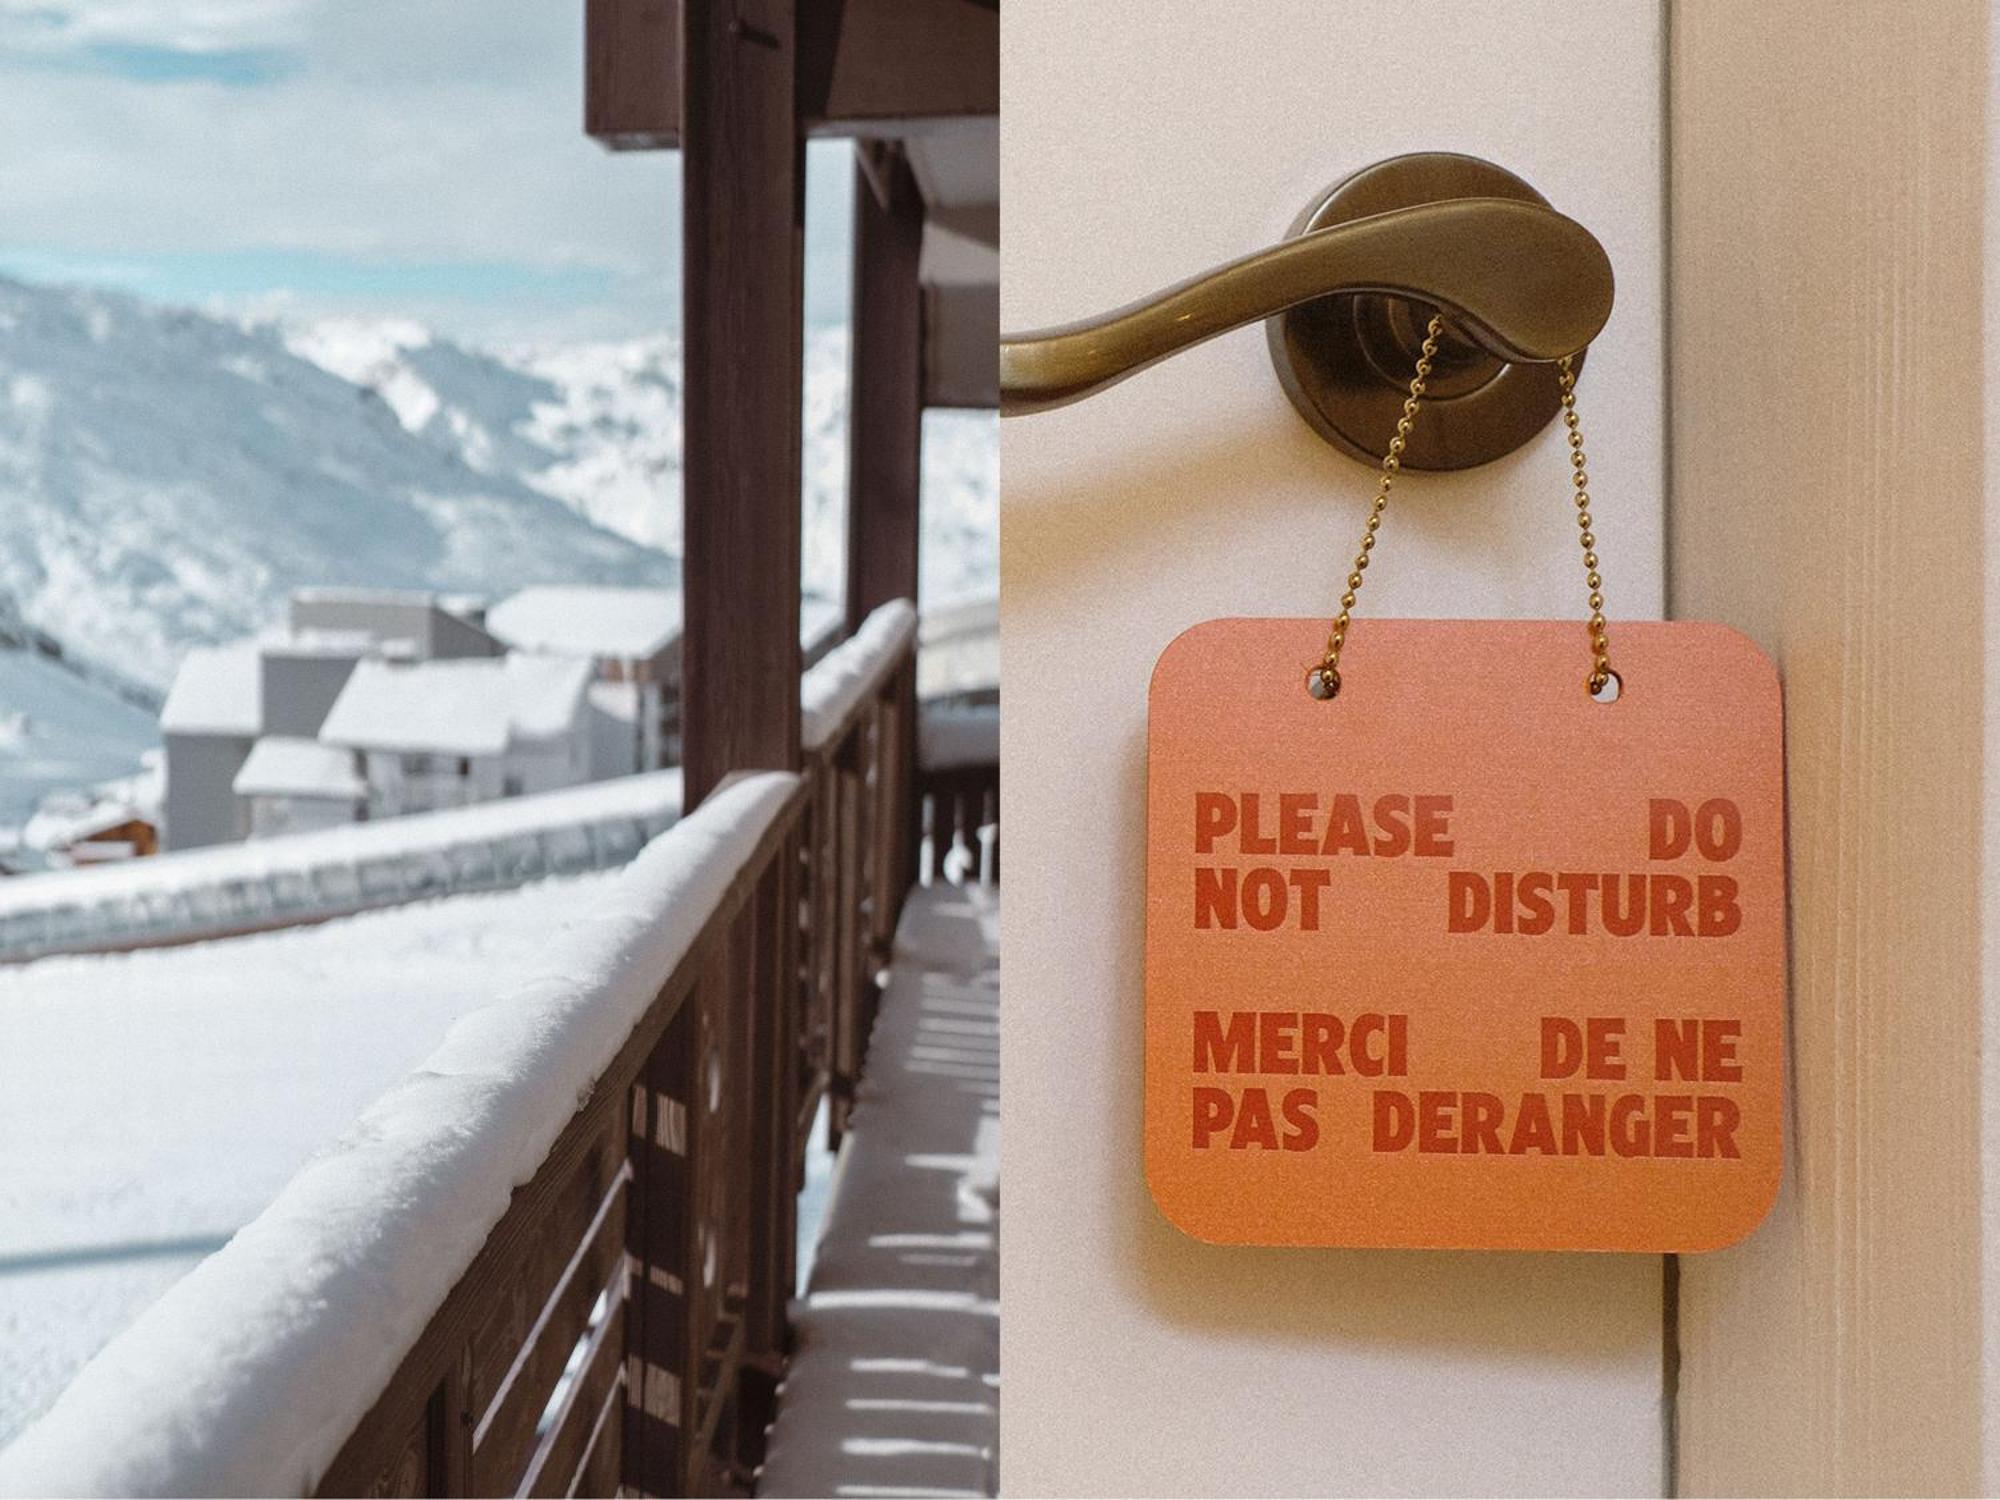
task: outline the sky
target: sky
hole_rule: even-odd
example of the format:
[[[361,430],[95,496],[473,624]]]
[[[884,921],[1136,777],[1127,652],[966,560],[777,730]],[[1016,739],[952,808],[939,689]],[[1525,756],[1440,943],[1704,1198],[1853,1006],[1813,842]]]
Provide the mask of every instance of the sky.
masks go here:
[[[678,324],[679,157],[676,152],[608,153],[582,134],[582,0],[0,0],[0,276],[107,287],[241,316],[411,316],[455,337],[485,346],[634,337]],[[808,152],[807,320],[820,323],[846,316],[852,156],[842,143],[813,143]]]

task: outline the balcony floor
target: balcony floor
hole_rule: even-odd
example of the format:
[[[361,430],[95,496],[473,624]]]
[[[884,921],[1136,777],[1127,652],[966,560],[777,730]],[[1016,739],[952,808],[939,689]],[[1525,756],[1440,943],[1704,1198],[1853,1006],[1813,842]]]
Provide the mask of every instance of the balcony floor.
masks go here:
[[[997,889],[941,886],[912,890],[898,929],[896,949],[806,1295],[794,1310],[795,1346],[758,1488],[760,1496],[993,1495],[998,1485],[999,986]]]

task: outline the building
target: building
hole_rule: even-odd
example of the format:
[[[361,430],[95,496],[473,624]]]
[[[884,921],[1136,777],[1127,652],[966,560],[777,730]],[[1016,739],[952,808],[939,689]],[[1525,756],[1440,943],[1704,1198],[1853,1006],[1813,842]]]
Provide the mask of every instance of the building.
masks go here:
[[[679,761],[680,598],[677,591],[629,587],[536,586],[521,590],[490,608],[487,625],[498,639],[516,650],[561,655],[590,661],[595,675],[589,687],[593,778],[657,769]]]
[[[318,739],[272,734],[259,738],[234,780],[232,788],[247,819],[247,835],[257,837],[316,830],[365,820],[368,813],[368,789],[358,752],[321,743]]]
[[[167,849],[182,850],[238,840],[256,833],[324,826],[345,806],[363,806],[347,797],[326,755],[310,759],[317,776],[296,787],[309,764],[302,746],[313,740],[354,670],[363,659],[495,659],[506,649],[471,617],[473,607],[422,593],[318,588],[298,591],[292,599],[287,624],[253,640],[188,652],[160,715],[166,750],[166,783],[161,841]]]
[[[613,586],[553,585],[526,587],[483,612],[481,623],[507,648],[585,658],[594,664],[595,678],[590,688],[594,778],[655,769],[680,763],[682,599],[676,590]],[[844,612],[837,603],[809,593],[801,599],[801,664],[809,668],[824,656],[842,634]]]
[[[316,748],[332,754],[309,769],[338,779],[337,755],[345,752],[364,786],[365,815],[372,818],[466,806],[499,798],[560,789],[592,779],[592,726],[588,693],[594,668],[586,658],[513,651],[505,656],[426,661],[372,658],[359,662],[317,733]]]
[[[440,596],[417,592],[347,588],[308,588],[294,591],[288,619],[293,632],[360,632],[380,642],[406,641],[409,654],[423,660],[499,655],[505,648],[478,622],[479,601],[463,596]]]
[[[163,805],[162,843],[169,849],[183,849],[233,841],[249,833],[232,786],[262,730],[263,677],[261,659],[254,642],[190,650],[184,659],[161,712],[167,781]]]

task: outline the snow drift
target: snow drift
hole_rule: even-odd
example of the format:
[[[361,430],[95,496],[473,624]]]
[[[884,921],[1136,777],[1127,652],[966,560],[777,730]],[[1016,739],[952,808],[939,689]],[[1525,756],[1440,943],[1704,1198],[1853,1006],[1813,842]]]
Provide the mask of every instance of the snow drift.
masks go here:
[[[626,871],[589,886],[587,899],[499,999],[464,1012],[423,1066],[378,1098],[341,1137],[316,1155],[262,1212],[99,1352],[44,1416],[0,1454],[0,1494],[308,1494],[502,1216],[514,1189],[529,1179],[670,972],[720,905],[732,880],[798,785],[790,773],[761,773],[727,787],[650,845]],[[494,975],[478,964],[465,967],[466,985],[489,985]],[[284,939],[256,939],[282,972]]]

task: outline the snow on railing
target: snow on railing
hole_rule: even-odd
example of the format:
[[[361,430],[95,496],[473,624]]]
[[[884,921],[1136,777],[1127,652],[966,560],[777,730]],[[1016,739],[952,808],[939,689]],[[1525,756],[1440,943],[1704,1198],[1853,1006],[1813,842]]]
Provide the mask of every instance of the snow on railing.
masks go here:
[[[740,1053],[704,1039],[743,1007],[721,934],[751,913],[773,925],[786,907],[787,847],[800,796],[797,776],[764,772],[732,779],[642,853],[551,939],[531,973],[467,973],[467,985],[493,987],[494,999],[457,1020],[426,1064],[381,1097],[281,1190],[269,1206],[99,1352],[45,1414],[0,1454],[0,1494],[296,1494],[344,1482],[446,1484],[393,1493],[506,1493],[547,1473],[580,1481],[591,1463],[617,1465],[617,1444],[599,1445],[626,1375],[616,1310],[625,1290],[625,1142],[634,1076],[677,1078],[681,1165],[658,1182],[701,1176],[697,1146],[743,1140],[759,1079],[734,1076]],[[542,1325],[500,1347],[490,1404],[451,1384],[493,1351],[477,1335],[515,1316],[517,1285],[549,1260],[534,1228],[559,1218],[586,1166],[585,1233],[553,1292],[534,1282],[532,1306],[579,1305],[591,1318],[554,1347],[558,1372],[573,1340],[589,1368],[553,1393],[516,1389]],[[335,1464],[381,1462],[376,1446],[352,1453],[387,1411],[390,1470],[349,1473]],[[594,1247],[612,1280],[570,1287],[571,1274]],[[704,1221],[707,1262],[679,1268],[695,1286],[716,1281],[716,1246]],[[447,1410],[446,1391],[469,1418],[437,1434],[424,1413]],[[695,985],[724,963],[715,999],[696,1005]],[[510,1468],[482,1474],[479,1443],[504,1452]],[[761,1005],[778,1005],[783,985],[767,960]],[[643,1222],[646,1166],[640,1163],[631,1213]],[[668,1095],[659,1095],[659,1143],[668,1146]],[[708,1104],[691,1145],[686,1134],[704,1096]],[[725,1285],[742,1270],[725,1258]]]
[[[807,754],[823,749],[844,728],[859,705],[870,695],[880,690],[885,680],[908,653],[916,631],[916,610],[909,601],[898,599],[877,607],[850,638],[833,649],[803,678],[801,696],[801,740]]]
[[[82,870],[28,876],[0,884],[0,960],[15,961],[51,954],[140,947],[279,927],[450,894],[514,887],[532,880],[621,866],[679,817],[683,801],[680,771],[668,770],[469,807],[230,844]]]
[[[28,876],[0,884],[0,963],[59,954],[125,949],[243,934],[453,894],[514,887],[535,880],[618,867],[679,817],[683,801],[680,771],[673,769],[469,807],[267,838],[80,870]],[[834,738],[907,650],[915,630],[915,612],[905,600],[876,609],[855,636],[826,653],[801,679],[804,745],[809,753]]]

